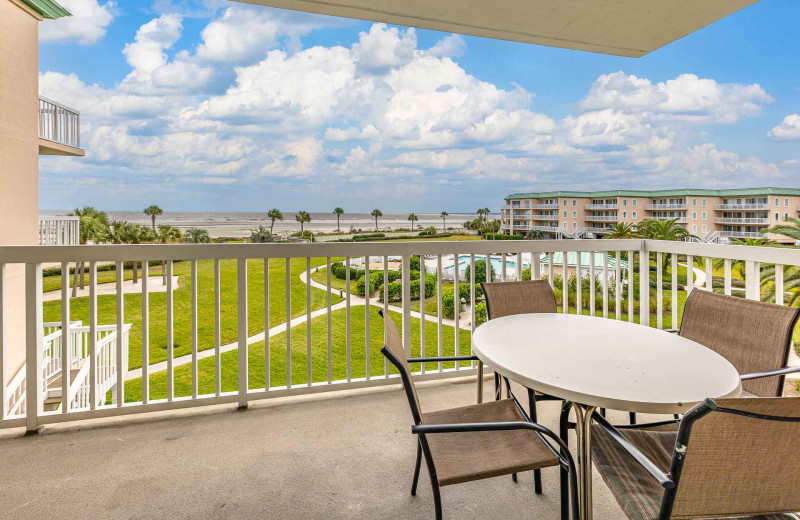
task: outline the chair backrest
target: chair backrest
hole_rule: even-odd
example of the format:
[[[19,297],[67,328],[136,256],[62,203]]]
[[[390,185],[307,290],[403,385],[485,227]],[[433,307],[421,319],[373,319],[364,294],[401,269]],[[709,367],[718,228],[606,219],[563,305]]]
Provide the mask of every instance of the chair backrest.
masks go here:
[[[395,367],[399,371],[403,385],[407,395],[413,418],[416,424],[421,424],[422,411],[410,368],[400,335],[395,323],[390,316],[381,310],[379,312],[383,318],[385,330],[386,342],[381,351],[384,355]]]
[[[544,280],[535,280],[531,281],[505,282],[485,283],[481,284],[486,298],[488,319],[496,319],[504,316],[529,313],[553,313],[557,311],[554,292],[548,282]]]
[[[789,418],[800,419],[800,398],[771,398],[720,399],[715,402],[718,409],[700,417],[690,425],[682,467],[676,468],[675,460],[670,471],[677,471],[679,476],[671,518],[735,517],[762,514],[800,511],[800,495],[797,491],[797,481],[800,470],[800,452],[797,448],[796,439],[800,438],[800,422],[780,420],[775,418]],[[760,415],[753,417],[734,414],[725,409]]]
[[[717,294],[709,291],[694,290],[685,302],[680,335],[712,349],[730,361],[740,374],[745,374],[780,368],[786,365],[794,327],[800,314],[800,309]],[[758,396],[767,397],[782,395],[784,378],[780,376],[743,381],[744,390]]]

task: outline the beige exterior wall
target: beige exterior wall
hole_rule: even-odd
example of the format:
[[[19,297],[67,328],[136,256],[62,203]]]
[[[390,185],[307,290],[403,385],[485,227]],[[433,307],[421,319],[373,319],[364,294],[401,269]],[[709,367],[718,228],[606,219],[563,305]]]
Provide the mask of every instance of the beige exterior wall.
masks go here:
[[[0,161],[0,244],[26,245],[38,243],[38,26],[40,19],[37,14],[16,0],[0,0],[0,54],[3,58],[0,70]],[[24,302],[24,265],[7,265],[5,290],[6,314],[5,348],[6,364],[5,370],[6,382],[12,378],[24,362],[24,325],[25,321]]]

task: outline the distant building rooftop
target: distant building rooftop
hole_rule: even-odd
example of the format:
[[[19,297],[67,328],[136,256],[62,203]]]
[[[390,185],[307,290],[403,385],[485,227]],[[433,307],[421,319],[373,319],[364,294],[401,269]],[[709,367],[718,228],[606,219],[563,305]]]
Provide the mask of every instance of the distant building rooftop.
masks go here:
[[[574,197],[579,198],[596,198],[620,196],[650,198],[684,196],[701,196],[720,197],[780,195],[789,196],[800,196],[800,188],[787,188],[764,187],[760,188],[749,188],[714,190],[704,189],[643,190],[618,190],[596,191],[561,191],[518,193],[507,196],[504,200]]]
[[[71,16],[71,13],[65,8],[58,3],[52,0],[21,0],[27,5],[42,15],[43,18],[48,19],[57,19],[62,17]]]

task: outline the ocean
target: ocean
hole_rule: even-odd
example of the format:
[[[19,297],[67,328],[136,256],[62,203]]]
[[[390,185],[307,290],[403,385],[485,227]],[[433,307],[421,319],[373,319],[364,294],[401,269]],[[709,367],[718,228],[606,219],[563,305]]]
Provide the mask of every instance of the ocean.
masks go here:
[[[206,229],[211,237],[248,237],[251,231],[260,225],[269,226],[270,222],[265,212],[165,212],[157,218],[157,224],[165,224],[174,226],[183,230],[194,227]],[[367,213],[346,213],[340,217],[341,232],[375,232],[375,220]],[[311,212],[311,222],[304,225],[304,229],[317,233],[331,232],[336,230],[337,222],[334,214],[327,212]],[[383,232],[401,228],[409,229],[408,214],[388,213],[378,219],[379,227]],[[110,220],[123,220],[139,224],[151,224],[150,217],[140,212],[128,211],[106,211]],[[283,233],[299,231],[300,225],[295,219],[295,212],[283,212],[284,220],[275,222],[274,233]],[[417,213],[419,219],[415,224],[415,229],[433,226],[440,230],[442,226],[442,220],[438,213]],[[449,214],[446,220],[447,227],[460,227],[464,222],[477,218],[476,214],[462,214]],[[40,217],[66,216],[71,210],[40,210]],[[499,218],[499,215],[490,215],[490,218]]]

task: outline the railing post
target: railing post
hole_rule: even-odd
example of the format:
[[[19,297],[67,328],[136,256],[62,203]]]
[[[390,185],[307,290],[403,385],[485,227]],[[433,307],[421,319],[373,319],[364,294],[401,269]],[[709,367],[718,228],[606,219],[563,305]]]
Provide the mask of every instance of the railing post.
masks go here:
[[[639,296],[640,306],[640,324],[642,325],[649,326],[649,253],[646,249],[646,244],[643,240],[639,253],[640,253],[640,265],[639,274],[640,292]]]
[[[410,282],[410,256],[407,254],[402,256],[402,338],[407,357],[411,357],[411,322],[410,309],[411,305]]]
[[[248,347],[247,343],[248,335],[248,316],[247,261],[246,257],[237,259],[237,278],[238,282],[237,286],[238,304],[238,406],[240,409],[248,407]],[[287,315],[287,323],[291,319],[291,315]]]
[[[747,299],[758,301],[760,300],[760,263],[756,261],[746,261],[745,266],[745,293]]]
[[[39,366],[41,358],[43,335],[42,284],[42,264],[34,264],[28,263],[25,268],[25,282],[26,292],[25,296],[26,318],[26,429],[29,434],[38,432],[39,427],[38,418],[42,411],[42,373]]]

